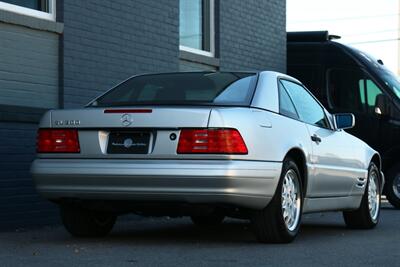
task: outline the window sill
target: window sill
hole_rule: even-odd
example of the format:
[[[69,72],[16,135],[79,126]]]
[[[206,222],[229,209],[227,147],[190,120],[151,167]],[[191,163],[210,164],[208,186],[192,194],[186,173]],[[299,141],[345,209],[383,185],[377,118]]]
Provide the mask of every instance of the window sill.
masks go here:
[[[34,123],[38,123],[40,120],[42,116],[48,109],[29,107],[18,106],[6,105],[0,104],[0,122],[11,122]]]
[[[183,60],[192,62],[199,63],[219,68],[220,64],[220,60],[218,58],[202,55],[191,52],[180,50],[179,58]]]
[[[63,33],[64,25],[65,24],[45,19],[38,18],[27,15],[20,14],[5,10],[0,9],[0,22],[8,23],[26,27],[38,30],[53,32],[59,34]]]

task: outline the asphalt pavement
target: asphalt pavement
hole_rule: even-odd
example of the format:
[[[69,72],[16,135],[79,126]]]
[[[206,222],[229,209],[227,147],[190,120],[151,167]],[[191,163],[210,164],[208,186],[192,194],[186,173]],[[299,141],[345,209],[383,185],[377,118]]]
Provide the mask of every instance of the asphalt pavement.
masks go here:
[[[244,266],[248,267],[257,266],[391,266],[400,266],[400,210],[393,209],[389,204],[385,204],[381,214],[381,220],[377,228],[370,230],[351,230],[346,228],[340,213],[329,213],[304,215],[300,234],[294,243],[281,245],[257,243],[247,221],[227,220],[219,227],[214,229],[198,229],[186,218],[175,219],[163,218],[140,218],[120,220],[110,235],[101,239],[73,239],[61,226],[46,227],[38,229],[18,229],[14,231],[0,233],[0,266],[55,266],[59,267],[66,266]]]

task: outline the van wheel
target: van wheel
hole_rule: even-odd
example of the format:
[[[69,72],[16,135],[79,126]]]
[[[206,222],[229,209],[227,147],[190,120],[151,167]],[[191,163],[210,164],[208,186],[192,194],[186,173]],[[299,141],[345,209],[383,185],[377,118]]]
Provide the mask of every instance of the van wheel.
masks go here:
[[[268,206],[262,210],[254,212],[251,219],[255,234],[259,242],[268,243],[287,243],[292,242],[299,232],[301,221],[303,201],[300,173],[296,164],[292,159],[288,158],[284,160],[280,180],[274,196]]]
[[[400,165],[397,165],[388,172],[388,175],[387,180],[385,186],[385,193],[388,200],[395,208],[400,209]]]
[[[375,227],[379,221],[381,194],[380,195],[381,190],[380,173],[378,168],[374,163],[370,163],[368,174],[368,178],[365,190],[360,206],[357,210],[353,211],[347,211],[343,212],[343,216],[346,224],[349,228],[356,229],[370,229]]]
[[[112,229],[116,221],[117,216],[107,213],[93,211],[89,210],[85,210],[77,206],[67,205],[60,205],[61,218],[64,226],[68,232],[72,235],[76,237],[102,237],[108,234]]]

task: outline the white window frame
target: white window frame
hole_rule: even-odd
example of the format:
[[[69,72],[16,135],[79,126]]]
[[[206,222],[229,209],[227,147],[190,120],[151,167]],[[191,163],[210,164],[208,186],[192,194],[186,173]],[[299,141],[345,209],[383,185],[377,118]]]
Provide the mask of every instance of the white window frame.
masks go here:
[[[19,14],[33,17],[47,20],[56,21],[56,0],[48,0],[49,2],[49,13],[32,9],[0,1],[0,9]]]
[[[206,51],[182,45],[179,45],[179,50],[184,51],[192,53],[210,57],[215,57],[215,2],[214,0],[210,0],[210,50],[212,51]]]

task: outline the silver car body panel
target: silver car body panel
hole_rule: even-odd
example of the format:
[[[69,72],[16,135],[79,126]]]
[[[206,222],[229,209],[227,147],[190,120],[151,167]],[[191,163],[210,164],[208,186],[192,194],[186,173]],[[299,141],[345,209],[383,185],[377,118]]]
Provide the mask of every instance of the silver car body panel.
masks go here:
[[[364,192],[370,161],[378,153],[360,140],[344,131],[320,128],[279,114],[278,79],[283,78],[300,83],[295,79],[280,73],[266,71],[259,74],[256,90],[250,107],[159,107],[151,106],[138,108],[143,109],[151,109],[152,113],[130,114],[131,124],[125,127],[121,122],[122,114],[104,114],[104,108],[90,108],[71,110],[53,110],[46,113],[40,123],[39,128],[71,128],[78,129],[81,153],[75,154],[39,154],[37,159],[32,163],[32,172],[38,191],[46,198],[116,199],[185,201],[191,203],[213,203],[230,204],[246,208],[261,209],[267,205],[274,194],[279,180],[283,161],[289,152],[293,150],[300,151],[305,157],[307,178],[304,212],[358,208]],[[240,132],[248,148],[248,155],[184,155],[176,153],[181,128],[235,128]],[[109,134],[114,129],[132,130],[143,129],[151,132],[150,150],[148,154],[107,154],[106,148]],[[310,137],[317,133],[323,141],[318,144],[312,142]],[[169,138],[172,133],[178,135],[174,141]]]
[[[45,198],[55,199],[61,196],[68,198],[129,200],[144,201],[167,201],[195,203],[231,204],[240,207],[262,209],[273,196],[277,186],[277,179],[280,175],[282,164],[277,162],[222,160],[107,160],[100,159],[92,160],[66,159],[36,159],[31,166],[37,188]]]

